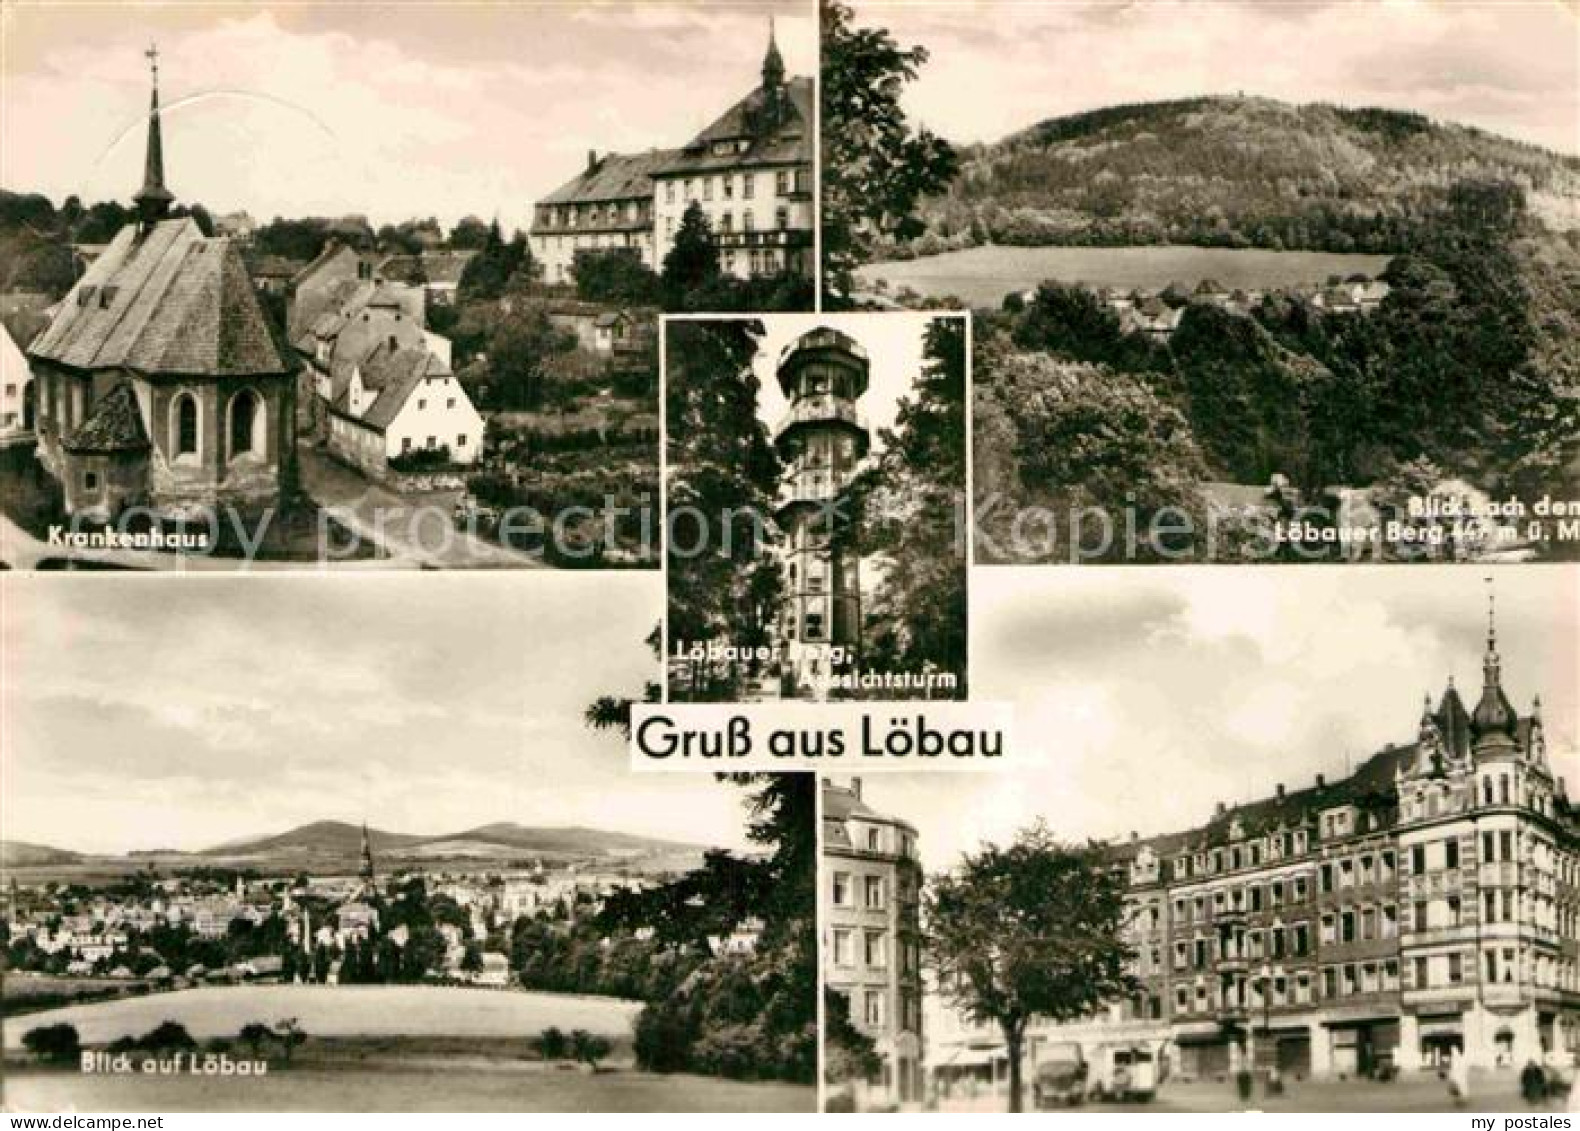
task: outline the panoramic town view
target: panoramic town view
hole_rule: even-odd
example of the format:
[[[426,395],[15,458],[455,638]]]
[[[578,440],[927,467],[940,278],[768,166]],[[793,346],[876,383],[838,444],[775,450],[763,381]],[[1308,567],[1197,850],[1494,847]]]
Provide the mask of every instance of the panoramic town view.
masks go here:
[[[1574,639],[1549,619],[1567,583],[1561,570],[1498,570],[1491,586],[1469,571],[1416,573],[1346,567],[1295,576],[1269,567],[1217,582],[1215,570],[1086,572],[1055,585],[1047,571],[1011,570],[975,608],[984,648],[973,671],[977,693],[1016,701],[1022,730],[1041,737],[1020,771],[991,775],[879,774],[825,783],[819,905],[828,1012],[827,1103],[849,1111],[914,1107],[974,1111],[1144,1106],[1154,1111],[1562,1110],[1580,1062],[1580,832],[1569,797],[1579,760]],[[1357,629],[1371,641],[1366,656],[1352,651]],[[1075,638],[1053,631],[1078,622],[1087,630]],[[1342,591],[1344,617],[1325,612]]]
[[[620,12],[533,7],[452,13],[450,34],[434,37],[415,6],[394,10],[378,41],[325,55],[358,21],[333,9],[62,13],[37,7],[8,26],[6,182],[0,186],[0,311],[6,368],[0,498],[7,565],[34,568],[234,568],[241,564],[422,567],[657,568],[657,318],[662,309],[811,308],[813,19],[806,4],[764,4],[699,24],[685,5],[643,7],[666,50],[634,52]],[[532,119],[514,108],[532,63],[496,51],[502,42],[527,43],[598,84],[617,69],[630,106],[616,125],[596,102],[571,102]],[[63,147],[44,143],[63,104],[103,126]],[[74,18],[94,24],[97,82],[83,82]],[[703,55],[729,61],[699,83],[672,60]],[[242,50],[252,85],[240,95],[231,56]],[[442,142],[417,147],[415,123]],[[510,24],[479,37],[480,21]]]
[[[989,22],[964,6],[839,3],[824,6],[825,288],[832,300],[879,308],[961,306],[976,310],[975,437],[976,554],[983,563],[1186,561],[1574,560],[1576,541],[1563,537],[1550,505],[1580,495],[1580,300],[1580,162],[1573,15],[1560,5],[1347,4],[1209,5],[1181,40],[1178,5],[1008,4]],[[860,130],[878,31],[904,61],[890,61],[897,116],[887,188],[915,207],[885,227],[860,222],[861,201],[875,189]],[[1067,443],[1070,431],[1113,437],[1102,445]],[[1474,50],[1476,84],[1452,79]]]
[[[6,687],[4,903],[0,918],[7,1101],[28,1108],[94,1107],[118,1110],[810,1110],[815,1107],[816,1019],[812,892],[815,846],[813,782],[804,774],[720,782],[709,775],[633,777],[627,773],[619,705],[656,679],[656,657],[640,638],[658,614],[656,579],[602,594],[600,622],[575,628],[590,579],[564,574],[530,590],[492,574],[466,587],[337,579],[308,600],[290,580],[218,579],[161,614],[127,598],[129,581],[27,586],[25,607],[8,614],[8,649],[32,673],[25,688]],[[225,643],[256,617],[258,637],[312,662],[263,673]],[[151,659],[127,641],[154,622],[192,647]],[[417,628],[453,652],[392,662],[398,638]],[[462,610],[483,594],[496,604],[489,634],[462,625]],[[97,659],[62,663],[48,642],[68,631]],[[175,681],[186,689],[179,703],[143,692]],[[419,687],[442,693],[443,710],[410,694]],[[142,657],[136,678],[118,678],[133,655]]]

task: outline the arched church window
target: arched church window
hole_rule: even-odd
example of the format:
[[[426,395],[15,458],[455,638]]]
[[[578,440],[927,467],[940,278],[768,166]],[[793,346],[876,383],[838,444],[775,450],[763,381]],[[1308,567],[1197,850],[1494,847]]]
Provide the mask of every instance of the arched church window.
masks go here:
[[[174,408],[174,441],[173,446],[176,456],[193,455],[198,454],[199,426],[196,399],[190,394],[184,393],[177,398]]]
[[[229,415],[229,452],[232,459],[245,454],[257,452],[263,446],[259,428],[260,418],[258,396],[249,388],[238,393],[232,398]]]

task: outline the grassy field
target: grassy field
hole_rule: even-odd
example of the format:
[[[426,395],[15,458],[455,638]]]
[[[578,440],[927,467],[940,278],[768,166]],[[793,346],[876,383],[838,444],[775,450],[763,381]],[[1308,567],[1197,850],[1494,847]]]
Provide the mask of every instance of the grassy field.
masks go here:
[[[564,1030],[583,1029],[615,1039],[627,1038],[641,1004],[617,999],[445,986],[370,986],[242,985],[195,988],[132,998],[75,1005],[28,1014],[25,1019],[6,1026],[3,1043],[7,1051],[20,1049],[23,1032],[36,1026],[68,1022],[76,1027],[83,1045],[102,1045],[124,1035],[141,1035],[167,1019],[181,1023],[195,1038],[234,1037],[248,1021],[272,1022],[294,1016],[309,1035],[321,1037],[440,1036],[520,1039],[554,1025]]]
[[[1176,281],[1190,288],[1210,277],[1228,289],[1261,289],[1322,284],[1331,275],[1378,274],[1387,266],[1390,256],[1181,246],[1100,248],[987,246],[915,259],[867,265],[858,271],[859,286],[870,291],[881,278],[893,293],[906,286],[924,297],[958,297],[973,306],[998,307],[1007,293],[1028,290],[1047,280],[1101,287],[1161,289]]]
[[[380,1039],[310,1040],[298,1050],[289,1069],[275,1055],[265,1076],[212,1079],[197,1076],[83,1075],[70,1070],[7,1066],[4,1105],[12,1111],[672,1111],[812,1111],[815,1106],[815,1089],[796,1085],[749,1083],[686,1075],[664,1076],[636,1071],[619,1061],[594,1073],[581,1066],[544,1063],[533,1058],[524,1039],[488,1040],[477,1038],[394,1038]]]

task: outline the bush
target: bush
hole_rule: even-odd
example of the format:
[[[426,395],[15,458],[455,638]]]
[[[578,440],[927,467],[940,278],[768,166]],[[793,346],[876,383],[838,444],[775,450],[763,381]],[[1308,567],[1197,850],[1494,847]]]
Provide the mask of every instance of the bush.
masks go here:
[[[451,465],[451,451],[448,445],[440,445],[434,448],[416,448],[389,458],[388,463],[391,469],[402,472],[418,472],[444,469]]]
[[[570,1052],[570,1040],[563,1031],[556,1027],[550,1027],[543,1030],[533,1041],[534,1049],[544,1061],[565,1060]]]
[[[197,1043],[186,1028],[177,1022],[167,1020],[155,1028],[138,1038],[137,1044],[139,1048],[155,1052],[192,1051],[197,1049]]]
[[[612,1043],[605,1037],[582,1030],[576,1030],[571,1035],[570,1040],[572,1057],[579,1062],[586,1064],[596,1072],[598,1061],[606,1058],[612,1050]]]
[[[79,1059],[81,1050],[79,1035],[74,1026],[64,1023],[35,1028],[25,1033],[23,1039],[24,1048],[41,1062],[59,1064],[75,1062]]]

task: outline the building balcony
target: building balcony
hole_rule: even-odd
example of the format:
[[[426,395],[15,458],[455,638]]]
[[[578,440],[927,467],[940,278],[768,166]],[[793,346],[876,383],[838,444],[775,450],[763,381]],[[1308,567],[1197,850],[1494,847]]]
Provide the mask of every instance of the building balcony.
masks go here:
[[[834,503],[848,486],[850,476],[823,469],[809,469],[788,474],[781,482],[776,497],[776,506],[780,508],[797,504],[825,505]]]
[[[794,401],[786,412],[779,418],[774,427],[774,434],[777,440],[792,428],[803,425],[838,423],[854,427],[866,435],[868,428],[864,416],[851,399],[826,394],[801,397]]]
[[[804,247],[812,245],[812,232],[808,229],[785,228],[781,229],[742,230],[736,229],[715,232],[715,242],[721,251],[764,249],[780,249]]]

